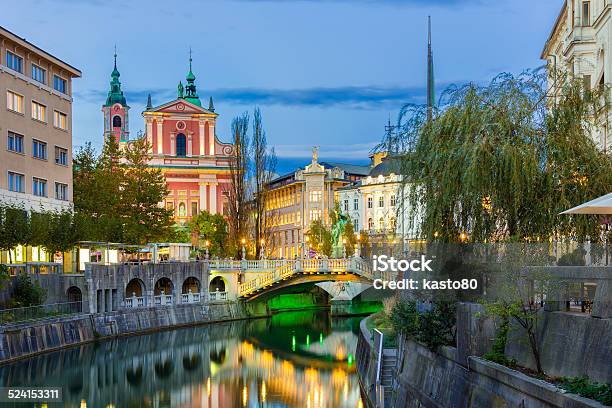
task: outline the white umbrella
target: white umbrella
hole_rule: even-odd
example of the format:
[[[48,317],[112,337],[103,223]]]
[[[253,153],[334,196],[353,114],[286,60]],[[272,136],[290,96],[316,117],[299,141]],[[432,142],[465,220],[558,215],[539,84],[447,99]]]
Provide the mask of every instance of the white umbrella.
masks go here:
[[[560,213],[561,214],[593,214],[612,215],[612,193],[610,193],[605,195]]]

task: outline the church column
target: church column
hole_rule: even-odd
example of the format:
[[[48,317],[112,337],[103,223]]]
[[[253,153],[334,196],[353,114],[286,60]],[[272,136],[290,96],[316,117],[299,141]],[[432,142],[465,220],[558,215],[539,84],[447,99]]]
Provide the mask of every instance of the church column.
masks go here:
[[[187,137],[187,156],[190,157],[192,156],[193,149],[192,142],[192,135],[190,132]]]
[[[153,153],[153,124],[151,119],[147,118],[146,121],[146,128],[147,142],[149,145],[149,153]]]
[[[163,119],[159,118],[157,120],[157,154],[163,154]]]
[[[215,125],[213,122],[209,122],[209,154],[212,156],[216,155],[215,154]]]
[[[199,155],[202,156],[206,154],[205,151],[205,121],[199,121]]]
[[[217,212],[217,184],[213,182],[210,186],[210,208],[209,212],[212,214],[216,214]]]
[[[175,134],[173,133],[171,133],[170,138],[170,154],[171,156],[175,156],[176,152],[175,151]]]
[[[204,210],[208,211],[208,207],[206,201],[206,183],[200,181],[199,185],[199,189],[200,207],[200,211],[204,211]]]

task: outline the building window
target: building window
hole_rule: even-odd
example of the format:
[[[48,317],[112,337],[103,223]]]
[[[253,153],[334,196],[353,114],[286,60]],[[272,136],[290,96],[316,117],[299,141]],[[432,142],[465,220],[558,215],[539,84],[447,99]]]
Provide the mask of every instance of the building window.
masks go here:
[[[39,159],[43,160],[47,160],[47,143],[34,139],[33,140],[33,145],[32,143],[33,148],[32,153],[33,157]]]
[[[371,230],[374,228],[374,223],[372,218],[368,218],[368,229]]]
[[[320,202],[322,198],[322,191],[318,191],[311,191],[309,194],[310,202]]]
[[[60,92],[66,94],[67,85],[67,81],[64,79],[56,75],[54,75],[54,77],[53,86],[55,90]]]
[[[56,182],[55,185],[55,198],[59,200],[67,201],[68,199],[68,185],[66,184]]]
[[[390,204],[393,208],[396,204],[396,197],[395,195],[391,195],[390,200]]]
[[[316,221],[321,219],[321,210],[311,210],[310,213],[310,221]]]
[[[46,70],[32,63],[31,68],[31,78],[41,83],[46,84]]]
[[[39,121],[44,122],[46,121],[46,106],[34,101],[32,101],[32,118]]]
[[[379,199],[379,201],[378,206],[382,208],[383,206],[384,208],[384,196],[380,196]]]
[[[356,233],[358,233],[359,229],[359,221],[356,217],[353,221],[354,231]]]
[[[9,191],[18,192],[23,193],[25,190],[24,179],[24,175],[22,174],[11,172],[9,170],[8,175],[8,179]]]
[[[186,155],[186,138],[184,134],[181,133],[176,136],[176,156],[183,157],[187,156]]]
[[[61,165],[67,166],[68,165],[67,154],[67,149],[55,146],[55,163]]]
[[[395,217],[392,217],[390,221],[390,229],[394,231],[396,230],[397,225],[397,221]]]
[[[346,199],[344,201],[344,211],[347,212],[348,212],[349,205],[349,201],[350,200]]]
[[[18,153],[24,153],[24,136],[10,131],[8,131],[7,148],[10,151]]]
[[[59,129],[66,130],[67,115],[63,113],[58,111],[54,111],[54,126]]]
[[[353,206],[354,210],[358,210],[359,208],[359,200],[358,198],[354,198],[354,204]]]
[[[370,195],[367,199],[367,208],[369,209],[373,208],[373,199]]]
[[[112,123],[112,127],[115,128],[121,128],[122,124],[122,120],[120,116],[119,115],[115,115],[113,118]]]
[[[7,91],[7,108],[12,111],[24,114],[24,98],[23,96],[10,91]]]
[[[588,1],[583,1],[582,6],[582,26],[590,26],[590,2]]]
[[[192,216],[196,216],[198,213],[198,203],[194,201],[194,202],[191,203],[191,214]]]
[[[384,230],[385,226],[384,218],[382,216],[379,220],[379,230]]]
[[[171,211],[174,212],[174,202],[170,201],[169,201],[167,202],[166,203],[166,209]]]
[[[23,73],[23,58],[7,50],[6,55],[6,66],[14,71],[21,73]]]
[[[34,177],[33,179],[32,190],[33,195],[37,196],[46,197],[47,197],[47,182],[46,180]]]

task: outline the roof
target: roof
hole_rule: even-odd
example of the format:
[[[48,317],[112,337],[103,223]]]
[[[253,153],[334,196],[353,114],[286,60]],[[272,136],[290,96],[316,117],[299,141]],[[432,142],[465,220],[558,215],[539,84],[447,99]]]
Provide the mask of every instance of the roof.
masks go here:
[[[218,116],[218,114],[210,111],[206,109],[199,105],[197,105],[184,98],[179,98],[172,100],[161,105],[156,106],[151,108],[146,108],[144,112],[153,112],[161,110],[167,107],[171,106],[177,102],[182,102],[186,103],[190,106],[204,114],[208,114]]]
[[[380,175],[387,176],[392,173],[397,174],[401,174],[401,163],[398,157],[388,157],[381,160],[383,161],[370,170],[369,176],[376,177]]]
[[[352,174],[364,176],[368,175],[370,171],[370,166],[356,165],[342,163],[328,162],[319,162],[326,168],[333,168],[337,167],[341,169],[347,173]]]
[[[41,54],[55,64],[60,66],[69,72],[75,77],[81,77],[82,73],[80,70],[58,58],[28,41],[24,38],[20,37],[2,26],[0,26],[0,34],[5,36],[18,43],[34,52]]]

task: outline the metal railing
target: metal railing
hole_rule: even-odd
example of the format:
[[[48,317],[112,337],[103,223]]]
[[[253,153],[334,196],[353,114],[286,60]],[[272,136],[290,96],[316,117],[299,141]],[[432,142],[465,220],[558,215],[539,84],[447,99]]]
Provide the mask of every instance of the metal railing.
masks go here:
[[[28,321],[50,319],[61,316],[80,314],[84,313],[88,313],[88,305],[87,301],[78,301],[74,302],[68,302],[48,304],[34,306],[14,308],[0,310],[0,324],[16,323]]]
[[[5,264],[8,269],[9,276],[15,276],[22,273],[33,274],[59,274],[63,273],[63,265],[59,263],[49,262],[29,262],[25,263],[21,263]]]

